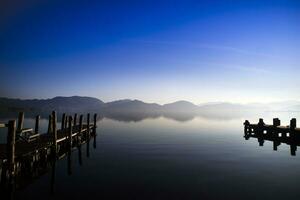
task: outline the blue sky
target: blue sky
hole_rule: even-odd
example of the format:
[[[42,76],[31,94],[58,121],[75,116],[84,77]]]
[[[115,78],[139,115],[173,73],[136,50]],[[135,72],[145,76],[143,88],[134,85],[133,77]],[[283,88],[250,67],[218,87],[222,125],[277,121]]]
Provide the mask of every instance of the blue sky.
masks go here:
[[[183,99],[198,103],[210,101],[251,102],[264,102],[300,99],[299,80],[300,65],[300,2],[289,0],[213,1],[72,1],[12,1],[0,4],[0,64],[1,68],[0,89],[0,96],[23,98],[50,98],[56,96],[66,96],[77,95],[97,97],[105,101],[127,98],[152,102],[165,103]]]

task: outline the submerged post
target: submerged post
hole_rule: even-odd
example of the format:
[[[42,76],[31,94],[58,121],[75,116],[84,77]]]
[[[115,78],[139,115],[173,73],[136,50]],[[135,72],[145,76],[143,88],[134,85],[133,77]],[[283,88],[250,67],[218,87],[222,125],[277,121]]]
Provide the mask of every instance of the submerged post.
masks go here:
[[[10,174],[10,176],[14,176],[15,172],[15,148],[16,130],[16,122],[15,120],[11,120],[8,122],[8,126],[7,143],[7,161],[8,167]]]
[[[53,146],[54,154],[58,153],[57,152],[57,126],[56,122],[57,124],[57,118],[56,113],[54,110],[52,113],[52,132]]]
[[[39,125],[40,115],[38,115],[36,116],[35,127],[35,132],[34,130],[35,134],[38,134],[39,130]]]
[[[19,132],[23,129],[24,117],[24,112],[19,112],[18,120],[17,131],[19,131]]]

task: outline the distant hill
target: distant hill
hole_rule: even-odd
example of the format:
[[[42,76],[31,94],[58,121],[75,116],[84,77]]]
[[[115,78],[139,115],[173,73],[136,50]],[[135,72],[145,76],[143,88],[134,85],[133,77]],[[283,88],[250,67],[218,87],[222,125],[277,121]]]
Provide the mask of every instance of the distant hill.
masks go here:
[[[266,104],[257,103],[253,104],[237,104],[220,102],[208,103],[197,105],[187,101],[179,101],[172,103],[161,105],[154,103],[147,103],[137,100],[133,100],[127,99],[114,101],[106,103],[96,98],[88,97],[73,96],[71,97],[57,97],[50,99],[40,99],[27,100],[4,98],[0,98],[0,117],[5,117],[12,116],[11,112],[15,113],[21,111],[25,111],[30,115],[40,114],[46,116],[53,110],[55,110],[59,113],[84,113],[88,112],[93,113],[98,113],[102,116],[115,119],[122,121],[139,121],[146,118],[164,116],[179,121],[185,121],[193,119],[196,116],[200,116],[208,118],[233,118],[260,112],[277,110],[284,111],[300,111],[300,102],[297,101],[281,102]]]
[[[172,103],[168,104],[164,104],[162,107],[162,110],[167,113],[179,112],[180,113],[197,113],[199,111],[199,107],[196,105],[190,102],[186,101],[179,101]]]
[[[20,111],[45,112],[50,112],[55,109],[58,112],[67,112],[69,113],[87,111],[93,111],[93,112],[101,110],[104,104],[105,103],[96,98],[86,97],[73,96],[71,97],[57,97],[50,99],[45,99],[39,100],[35,99],[31,100],[11,99],[7,98],[0,98],[0,110],[5,111]]]

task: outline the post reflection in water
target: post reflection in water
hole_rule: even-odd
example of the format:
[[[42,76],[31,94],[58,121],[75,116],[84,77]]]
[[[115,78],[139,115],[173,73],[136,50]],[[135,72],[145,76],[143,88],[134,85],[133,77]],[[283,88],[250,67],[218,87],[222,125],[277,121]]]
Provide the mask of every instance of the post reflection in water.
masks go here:
[[[8,170],[3,166],[0,170],[1,174],[0,185],[0,192],[1,200],[3,196],[3,199],[14,199],[14,195],[15,191],[21,190],[25,188],[31,184],[35,180],[45,175],[51,171],[50,180],[50,195],[53,196],[55,195],[56,166],[60,159],[65,159],[66,157],[67,163],[67,171],[68,175],[72,175],[72,150],[77,149],[78,151],[78,155],[79,165],[82,166],[82,149],[81,151],[82,143],[76,147],[71,149],[67,149],[67,152],[60,152],[59,155],[49,157],[41,159],[35,162],[27,158],[23,158],[19,165],[21,166],[18,172],[15,176],[8,176]],[[86,141],[87,152],[89,152],[89,143],[90,142]],[[96,143],[96,134],[92,135],[94,143]],[[87,157],[90,155],[87,153]]]
[[[274,118],[276,119],[273,119],[273,125],[265,125],[262,119],[260,119],[258,124],[251,124],[246,120],[244,124],[245,125],[244,132],[244,137],[247,141],[251,138],[257,138],[257,140],[259,144],[259,146],[263,146],[265,141],[269,141],[273,142],[273,150],[276,151],[278,150],[278,146],[283,143],[289,145],[290,147],[290,153],[292,156],[296,156],[297,146],[300,146],[300,139],[299,128],[296,128],[296,119],[292,119],[290,125],[291,126],[280,126],[280,121],[278,118]]]

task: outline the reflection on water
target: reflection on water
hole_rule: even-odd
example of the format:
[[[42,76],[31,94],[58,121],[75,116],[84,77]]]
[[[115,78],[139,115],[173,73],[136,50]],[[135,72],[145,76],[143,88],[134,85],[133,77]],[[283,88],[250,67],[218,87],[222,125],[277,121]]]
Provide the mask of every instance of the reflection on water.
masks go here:
[[[300,193],[298,188],[300,177],[300,158],[289,156],[290,149],[288,145],[280,145],[280,151],[274,154],[272,141],[264,143],[265,148],[258,147],[256,140],[245,140],[243,123],[246,118],[253,121],[261,117],[267,119],[265,123],[272,123],[272,118],[278,117],[282,120],[282,124],[288,124],[290,119],[294,117],[299,118],[299,113],[263,113],[252,117],[244,116],[228,118],[196,116],[192,119],[179,121],[161,116],[153,118],[145,118],[141,121],[135,120],[114,120],[105,117],[98,121],[98,138],[70,153],[63,159],[53,163],[49,163],[47,169],[43,175],[30,180],[28,186],[18,189],[15,193],[15,199],[84,199],[88,198],[101,199],[298,199]],[[25,124],[35,123],[32,119],[26,119]],[[98,149],[91,150],[91,146]]]
[[[76,147],[67,150],[63,148],[56,157],[45,155],[41,157],[41,155],[33,155],[33,157],[30,155],[19,158],[17,175],[13,177],[10,177],[6,175],[9,172],[5,172],[5,165],[1,165],[0,194],[1,197],[6,197],[3,199],[14,199],[15,193],[17,191],[25,189],[35,182],[35,181],[48,173],[51,173],[49,182],[50,188],[48,196],[55,196],[55,186],[57,162],[61,162],[66,161],[67,168],[66,172],[69,176],[72,175],[72,169],[74,164],[72,161],[72,157],[76,150],[77,152],[78,162],[79,166],[83,166],[82,155],[82,147],[86,145],[86,157],[89,157],[90,147],[90,140],[86,141],[85,145],[79,143]],[[93,135],[94,150],[96,147],[96,135]],[[39,158],[36,157],[39,156]]]

